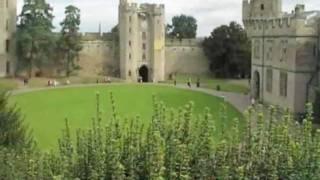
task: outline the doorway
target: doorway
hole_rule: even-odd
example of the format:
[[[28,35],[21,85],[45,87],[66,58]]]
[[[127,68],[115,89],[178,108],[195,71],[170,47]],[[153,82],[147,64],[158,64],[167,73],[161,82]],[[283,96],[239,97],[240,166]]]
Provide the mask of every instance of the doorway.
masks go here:
[[[140,67],[139,70],[139,76],[142,78],[142,82],[148,82],[149,80],[149,71],[147,66],[145,65],[144,65]]]

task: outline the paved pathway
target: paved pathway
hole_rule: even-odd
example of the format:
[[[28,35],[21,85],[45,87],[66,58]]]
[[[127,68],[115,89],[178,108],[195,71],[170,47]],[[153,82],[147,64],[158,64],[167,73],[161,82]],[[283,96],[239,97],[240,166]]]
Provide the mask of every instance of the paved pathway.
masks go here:
[[[196,88],[194,87],[190,88],[185,85],[180,84],[176,86],[171,85],[167,84],[155,84],[158,85],[172,87],[174,87],[182,89],[188,89],[194,91],[202,92],[210,95],[219,97],[223,98],[241,112],[243,112],[247,109],[250,104],[250,99],[248,95],[241,94],[237,93],[227,92],[216,91],[211,89],[200,88]],[[82,87],[103,86],[107,86],[107,84],[83,84],[79,85],[59,86],[54,88],[52,87],[34,88],[30,89],[28,88],[10,91],[12,95],[16,95],[31,92],[46,90],[51,89],[59,89],[77,87]],[[126,85],[123,83],[114,83],[111,85]],[[154,84],[149,84],[152,85],[156,85]]]

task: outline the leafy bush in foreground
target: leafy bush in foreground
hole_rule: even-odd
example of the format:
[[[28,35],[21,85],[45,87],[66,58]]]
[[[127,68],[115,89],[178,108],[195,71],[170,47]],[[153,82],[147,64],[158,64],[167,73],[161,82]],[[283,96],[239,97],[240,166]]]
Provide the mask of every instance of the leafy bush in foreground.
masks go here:
[[[97,115],[90,130],[78,130],[75,143],[73,143],[68,122],[66,120],[66,127],[59,142],[59,153],[45,153],[25,152],[21,154],[17,154],[4,150],[0,152],[0,158],[4,163],[0,164],[0,177],[7,179],[126,179],[149,179],[153,180],[168,179],[282,179],[320,179],[320,131],[312,132],[312,108],[308,107],[308,114],[302,124],[295,124],[289,113],[279,117],[275,109],[271,108],[269,112],[265,115],[250,108],[246,113],[247,126],[245,130],[239,127],[239,120],[234,120],[232,129],[233,133],[225,133],[220,141],[214,141],[218,129],[214,125],[214,121],[225,121],[227,115],[222,111],[220,117],[211,117],[208,110],[202,115],[197,117],[193,115],[193,103],[188,104],[177,111],[167,109],[164,104],[154,101],[154,111],[150,125],[144,126],[139,117],[128,119],[122,119],[117,115],[115,102],[112,95],[111,98],[113,113],[106,125],[101,124],[99,97],[98,95]]]
[[[12,106],[12,108],[8,103],[8,93],[5,91],[1,91],[0,89],[0,147],[15,148],[19,148],[30,147],[32,142],[32,139],[28,130],[28,129],[24,124],[23,118],[21,116],[19,111],[16,107]]]

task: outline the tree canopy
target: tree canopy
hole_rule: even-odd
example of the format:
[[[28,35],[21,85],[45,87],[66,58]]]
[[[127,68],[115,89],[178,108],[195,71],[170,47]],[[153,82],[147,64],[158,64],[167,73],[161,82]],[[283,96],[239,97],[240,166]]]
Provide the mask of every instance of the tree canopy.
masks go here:
[[[27,67],[29,71],[29,75],[31,78],[33,71],[34,66],[39,68],[50,61],[53,54],[52,49],[55,45],[54,37],[52,33],[53,26],[52,23],[53,18],[51,6],[44,0],[25,0],[24,3],[21,14],[19,16],[19,21],[17,33],[17,51],[20,68],[24,68]]]
[[[181,14],[183,15],[178,16],[174,16],[172,19],[172,24],[167,25],[166,29],[167,33],[168,36],[172,37],[181,38],[179,39],[186,38],[195,38],[197,34],[197,30],[198,26],[197,25],[197,21],[194,17],[185,15]]]
[[[251,55],[251,48],[250,41],[247,36],[245,31],[240,24],[237,24],[236,22],[232,22],[228,25],[223,25],[213,30],[213,31],[209,37],[205,38],[203,45],[206,56],[210,59],[210,69],[217,77],[226,78],[244,77],[250,75]]]
[[[78,56],[79,52],[82,48],[81,43],[81,38],[79,32],[79,27],[81,22],[80,15],[80,9],[74,6],[71,5],[66,7],[65,12],[65,18],[60,24],[62,27],[61,33],[61,37],[58,44],[59,48],[62,53],[63,58],[62,58],[66,73],[66,76],[69,76],[73,70],[77,67],[75,60]]]

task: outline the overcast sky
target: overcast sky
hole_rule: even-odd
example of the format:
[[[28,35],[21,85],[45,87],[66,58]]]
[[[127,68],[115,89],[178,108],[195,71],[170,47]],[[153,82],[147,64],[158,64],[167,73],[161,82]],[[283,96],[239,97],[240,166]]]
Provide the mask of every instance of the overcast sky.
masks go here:
[[[172,16],[180,14],[185,14],[194,16],[198,21],[198,36],[208,36],[213,29],[218,26],[223,24],[227,24],[231,21],[241,22],[241,8],[242,0],[132,0],[139,3],[147,2],[150,3],[164,3],[166,6],[166,15],[167,23],[170,23]],[[81,18],[82,22],[81,27],[81,32],[97,32],[100,22],[102,25],[102,30],[107,33],[113,26],[117,24],[118,18],[118,6],[119,0],[47,0],[54,9],[54,24],[58,30],[59,28],[59,22],[61,22],[64,16],[64,8],[68,5],[72,4],[81,9]],[[301,2],[305,2],[307,11],[316,9],[320,10],[320,0],[283,0],[283,9],[286,11],[291,11],[296,3]],[[23,4],[23,0],[18,0],[18,15],[20,12]]]

